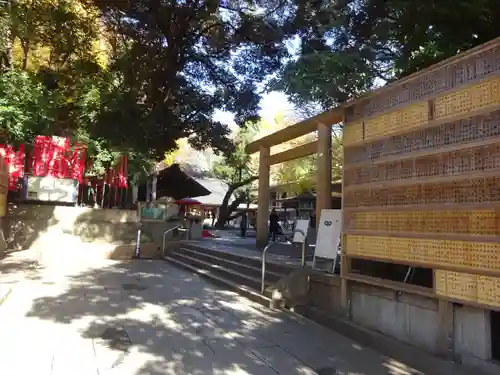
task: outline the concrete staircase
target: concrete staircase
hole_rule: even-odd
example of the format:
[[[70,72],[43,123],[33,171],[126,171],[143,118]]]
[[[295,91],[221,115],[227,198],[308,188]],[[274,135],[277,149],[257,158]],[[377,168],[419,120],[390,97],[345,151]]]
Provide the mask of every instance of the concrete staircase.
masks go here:
[[[261,262],[260,257],[248,257],[210,249],[191,243],[180,243],[170,247],[165,256],[165,260],[201,275],[209,278],[213,281],[226,287],[256,302],[275,308],[289,307],[301,301],[302,297],[307,294],[308,286],[307,270],[293,266],[274,263],[269,261],[266,263],[265,290],[264,294],[260,294],[261,286]]]

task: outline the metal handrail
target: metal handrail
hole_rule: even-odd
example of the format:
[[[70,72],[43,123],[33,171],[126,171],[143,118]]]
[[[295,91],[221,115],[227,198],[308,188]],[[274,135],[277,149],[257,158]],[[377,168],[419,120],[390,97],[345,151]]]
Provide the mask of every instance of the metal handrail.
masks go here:
[[[181,228],[181,225],[179,225],[168,229],[164,231],[162,238],[162,256],[165,256],[165,245],[166,235],[171,232],[177,229],[179,229],[183,230],[188,231],[188,229]]]
[[[294,229],[293,234],[294,237],[295,232],[297,232],[303,235],[304,236],[304,240],[302,244],[302,255],[301,264],[303,268],[306,266],[306,261],[307,243],[307,234],[303,231],[300,229]],[[293,237],[292,236],[292,239],[293,241]]]
[[[266,255],[268,250],[275,245],[279,243],[292,243],[289,241],[282,242],[278,241],[276,241],[267,245],[264,249],[262,253],[261,264],[262,269],[261,272],[261,294],[264,294],[265,286],[265,282],[266,262]]]
[[[269,244],[265,247],[262,253],[261,264],[261,294],[264,294],[265,286],[266,259],[267,251],[276,244],[283,243],[292,244],[293,238],[292,234],[292,241],[288,239],[285,241],[276,241]],[[294,229],[293,234],[296,232],[301,233],[304,237],[304,241],[302,245],[302,267],[305,267],[306,263],[305,259],[306,257],[307,241],[307,236],[303,231],[299,229]]]

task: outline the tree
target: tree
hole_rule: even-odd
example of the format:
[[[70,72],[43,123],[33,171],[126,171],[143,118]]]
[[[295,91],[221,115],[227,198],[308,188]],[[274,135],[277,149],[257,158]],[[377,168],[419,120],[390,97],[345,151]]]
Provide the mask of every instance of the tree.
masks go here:
[[[45,134],[47,130],[55,120],[56,113],[53,98],[45,89],[42,81],[36,78],[33,74],[16,70],[12,70],[0,75],[0,122],[2,133],[2,142],[4,143],[16,145],[20,143],[31,143],[36,135]]]
[[[110,35],[110,46],[114,54],[110,60],[110,70],[118,73],[116,85],[120,95],[104,98],[105,111],[95,132],[105,138],[122,140],[127,128],[127,142],[134,150],[153,151],[158,158],[163,158],[165,151],[175,148],[175,140],[186,137],[194,147],[199,149],[208,147],[225,152],[230,145],[227,139],[229,132],[226,126],[214,120],[212,116],[217,109],[233,112],[239,125],[257,117],[258,103],[258,83],[277,69],[288,54],[285,41],[294,33],[290,25],[294,13],[282,13],[291,6],[288,2],[272,1],[262,2],[258,7],[242,1],[206,1],[168,2],[157,0],[140,0],[132,2],[101,2],[104,26]]]
[[[338,0],[330,2],[297,2],[297,13],[302,14],[299,20],[308,20],[302,24],[296,24],[301,44],[296,59],[292,59],[281,71],[273,87],[283,89],[297,104],[316,103],[325,109],[357,96],[379,84],[397,79],[429,66],[458,53],[499,36],[497,24],[500,19],[500,2],[493,0],[481,0],[473,2],[466,0],[442,0],[423,3],[409,0]]]
[[[232,152],[225,155],[223,159],[215,164],[213,170],[214,176],[224,182],[228,185],[228,189],[219,208],[219,212],[217,220],[216,227],[223,228],[226,222],[234,218],[232,214],[240,204],[248,202],[251,192],[250,185],[258,179],[256,164],[253,162],[252,157],[245,152],[245,147],[253,140],[259,132],[260,123],[247,123],[245,127],[240,129],[235,136],[233,140],[234,147]]]
[[[95,60],[95,42],[99,40],[100,29],[98,8],[86,5],[83,0],[10,0],[9,20],[11,37],[14,51],[14,64],[19,68],[23,69],[38,70],[43,67],[55,71],[59,71],[77,60]]]
[[[14,93],[8,85],[8,78],[14,75],[28,81],[20,98],[13,102],[10,94],[2,103],[4,120],[0,124],[10,141],[25,142],[37,134],[63,135],[87,143],[96,174],[102,172],[115,158],[118,153],[126,152],[138,162],[137,169],[147,173],[147,166],[175,148],[177,139],[186,138],[198,149],[209,147],[228,153],[231,147],[227,127],[213,120],[213,112],[218,109],[233,111],[239,124],[256,116],[258,97],[257,85],[268,74],[276,69],[287,54],[285,40],[292,32],[285,29],[281,15],[285,5],[278,1],[269,1],[256,7],[238,1],[170,2],[155,0],[143,0],[131,2],[96,2],[99,8],[84,0],[17,0],[9,3],[12,9],[0,8],[0,27],[8,31],[11,41],[0,45],[1,56],[9,55],[6,50],[13,50],[13,60],[4,66],[11,71],[4,77],[4,92]],[[40,106],[40,111],[22,111],[33,104]],[[104,46],[107,54],[106,64],[99,58]]]
[[[3,71],[0,75],[0,124],[5,142],[12,144],[24,143],[29,147],[36,135],[58,135],[72,138],[76,141],[82,141],[88,145],[88,155],[94,160],[92,173],[102,173],[116,158],[119,150],[110,150],[110,141],[91,135],[92,126],[97,120],[101,109],[100,100],[103,93],[111,90],[112,77],[98,66],[97,52],[93,46],[98,37],[99,26],[97,8],[84,6],[84,2],[69,0],[54,1],[50,0],[17,0],[9,2],[10,9],[2,8],[9,41],[8,45],[12,51],[12,60],[3,66]],[[5,52],[5,43],[2,47]]]
[[[281,186],[288,195],[298,195],[307,191],[311,191],[315,184],[314,174],[317,169],[316,166],[317,155],[311,155],[309,156],[288,161],[278,165],[273,172],[273,178],[276,184]],[[296,140],[294,140],[287,142],[287,148],[293,148],[315,141],[317,137],[314,133]]]
[[[2,36],[0,39],[0,72],[4,71],[10,68],[11,64],[12,56],[12,45],[11,24],[11,20],[9,15],[10,11],[10,2],[5,4],[0,4],[0,35]]]

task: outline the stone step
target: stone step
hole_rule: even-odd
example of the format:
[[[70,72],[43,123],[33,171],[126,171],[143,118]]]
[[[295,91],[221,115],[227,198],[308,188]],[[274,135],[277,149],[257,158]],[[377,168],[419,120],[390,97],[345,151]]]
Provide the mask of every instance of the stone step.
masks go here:
[[[191,263],[189,259],[179,257],[180,254],[174,254],[165,255],[164,259],[175,265],[183,268],[210,279],[213,282],[231,290],[239,294],[240,295],[265,306],[275,307],[271,298],[267,295],[260,294],[258,290],[230,279],[231,275],[230,273],[221,274],[215,271],[212,267],[208,268],[203,268]]]
[[[236,270],[242,273],[255,278],[260,279],[262,270],[260,264],[256,265],[255,263],[248,264],[246,259],[236,261],[226,257],[220,256],[220,252],[204,252],[186,247],[182,247],[174,251],[177,253],[181,253],[186,254],[194,258],[200,259],[213,264]],[[286,274],[276,272],[266,269],[266,279],[272,282],[276,282],[286,275]]]
[[[188,243],[183,246],[184,247],[195,250],[201,253],[208,253],[216,256],[220,258],[224,258],[242,264],[246,264],[260,269],[262,264],[261,259],[261,253],[255,253],[258,255],[252,256],[245,256],[231,253],[227,251],[223,251],[215,249],[203,247],[203,246],[196,243]],[[270,271],[283,276],[291,273],[296,269],[300,267],[300,265],[295,265],[278,263],[269,258],[266,263],[266,274]]]
[[[170,256],[203,270],[207,270],[212,273],[217,274],[236,283],[250,288],[256,291],[260,290],[261,284],[260,277],[251,276],[241,272],[233,268],[223,266],[206,261],[196,257],[197,256],[191,256],[185,253],[179,252],[174,252]]]

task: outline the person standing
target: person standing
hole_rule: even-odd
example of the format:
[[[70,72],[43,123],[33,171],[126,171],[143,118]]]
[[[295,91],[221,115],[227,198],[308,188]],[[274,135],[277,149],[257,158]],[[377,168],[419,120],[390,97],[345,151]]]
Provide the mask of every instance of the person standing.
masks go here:
[[[310,215],[310,227],[313,229],[317,228],[316,227],[316,211],[313,207],[311,214]]]
[[[245,213],[241,216],[240,225],[240,229],[241,237],[244,238],[246,237],[246,233],[248,225],[248,223],[247,214]]]
[[[213,227],[215,226],[216,216],[216,210],[214,209],[212,209],[211,214],[211,219],[212,221],[211,226]]]
[[[273,242],[276,241],[276,235],[278,234],[279,222],[279,218],[277,213],[275,209],[273,208],[270,214],[269,219],[269,226],[270,238],[271,236]]]

